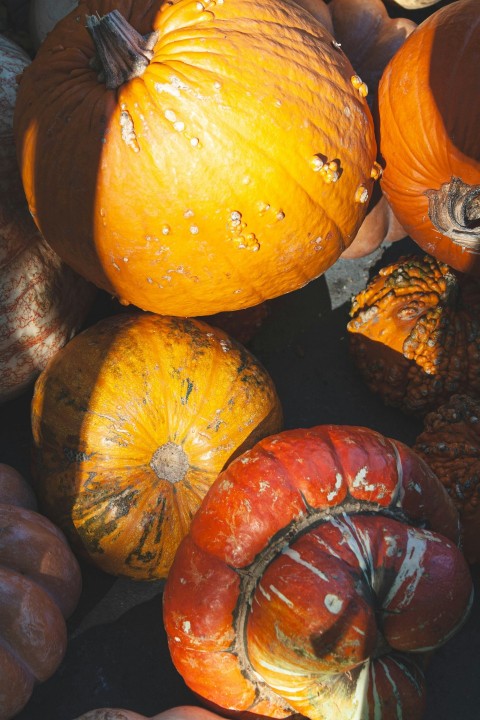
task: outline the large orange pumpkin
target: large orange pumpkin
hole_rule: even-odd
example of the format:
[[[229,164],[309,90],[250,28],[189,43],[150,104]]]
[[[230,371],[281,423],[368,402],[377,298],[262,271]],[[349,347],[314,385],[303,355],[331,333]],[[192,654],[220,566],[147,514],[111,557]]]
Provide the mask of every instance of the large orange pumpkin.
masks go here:
[[[50,32],[20,84],[15,119],[19,160],[30,210],[47,241],[75,270],[126,303],[164,314],[196,316],[243,308],[300,287],[327,270],[352,241],[364,217],[372,190],[376,145],[372,118],[364,96],[366,89],[333,37],[312,15],[293,2],[238,0],[227,2],[181,0],[162,3],[156,0],[92,0],[80,4]],[[133,68],[120,70],[134,48]],[[110,45],[103,67],[97,58]]]
[[[480,63],[478,48],[480,43],[480,16],[478,0],[460,0],[433,13],[411,34],[386,67],[379,88],[380,150],[386,164],[380,184],[395,214],[409,235],[428,253],[458,270],[480,275]]]
[[[424,704],[423,654],[447,640],[465,617],[470,606],[472,587],[467,564],[458,547],[458,515],[444,488],[426,464],[405,446],[364,427],[321,426],[309,429],[288,430],[265,439],[231,463],[211,487],[175,557],[164,591],[164,620],[173,661],[191,689],[221,707],[279,718],[299,713],[313,720],[355,720],[369,718],[420,720]]]
[[[63,529],[76,549],[105,571],[142,580],[158,579],[166,576],[177,547],[209,486],[231,457],[254,444],[258,439],[279,429],[281,422],[280,403],[270,376],[254,357],[220,330],[199,321],[137,313],[112,316],[87,329],[57,353],[36,382],[32,406],[36,487],[45,513]]]

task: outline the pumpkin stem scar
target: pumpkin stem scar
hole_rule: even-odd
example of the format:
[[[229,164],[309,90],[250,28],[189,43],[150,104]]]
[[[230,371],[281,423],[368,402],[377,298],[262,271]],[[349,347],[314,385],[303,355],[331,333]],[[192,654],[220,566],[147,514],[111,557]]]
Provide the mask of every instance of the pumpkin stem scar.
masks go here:
[[[98,80],[105,83],[107,89],[116,89],[121,85],[136,77],[141,76],[153,57],[153,49],[160,33],[156,31],[143,36],[135,30],[121,14],[118,10],[114,10],[102,17],[92,15],[86,17],[86,26],[93,40],[95,48],[95,54],[90,63],[91,67],[98,72]]]
[[[183,480],[189,468],[189,462],[188,457],[183,448],[174,442],[169,441],[157,448],[152,457],[150,465],[159,478],[174,484]]]
[[[429,217],[435,228],[448,237],[456,244],[473,253],[480,253],[480,185],[467,185],[462,179],[452,176],[449,182],[444,183],[438,190],[429,190],[425,192],[429,200]]]

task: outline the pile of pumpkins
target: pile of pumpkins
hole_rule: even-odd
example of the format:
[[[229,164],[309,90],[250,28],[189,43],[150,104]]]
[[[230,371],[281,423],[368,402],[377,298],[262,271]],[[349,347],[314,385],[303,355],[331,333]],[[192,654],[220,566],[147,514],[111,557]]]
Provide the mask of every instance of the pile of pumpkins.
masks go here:
[[[6,402],[32,388],[32,486],[11,467],[0,465],[0,719],[11,720],[26,704],[36,685],[56,672],[67,643],[66,621],[81,597],[80,559],[108,573],[138,580],[165,580],[163,615],[171,658],[188,686],[217,712],[284,718],[297,713],[313,720],[421,718],[425,707],[425,668],[430,652],[447,641],[464,623],[472,606],[473,588],[469,565],[480,559],[476,509],[480,336],[478,321],[480,260],[480,16],[477,0],[383,2],[379,0],[96,0],[51,3],[30,1],[30,55],[9,37],[0,37],[0,402]],[[409,235],[424,252],[384,268],[353,301],[348,329],[352,357],[369,388],[399,410],[425,418],[425,431],[412,448],[365,427],[327,425],[284,431],[282,403],[268,371],[244,345],[265,317],[267,301],[305,286],[342,258],[353,260]],[[99,291],[115,297],[118,311],[91,325],[87,319]],[[213,711],[183,706],[159,714],[158,720],[215,720]],[[131,710],[98,709],[84,715],[82,720],[140,720]],[[397,14],[428,7],[420,24]]]

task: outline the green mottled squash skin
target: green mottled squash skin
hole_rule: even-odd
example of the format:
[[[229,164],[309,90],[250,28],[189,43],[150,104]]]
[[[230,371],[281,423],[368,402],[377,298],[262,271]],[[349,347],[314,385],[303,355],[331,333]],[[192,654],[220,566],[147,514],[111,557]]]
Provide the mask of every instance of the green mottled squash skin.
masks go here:
[[[36,383],[32,406],[36,489],[45,512],[64,530],[75,548],[106,572],[142,580],[158,580],[166,576],[181,538],[186,534],[192,518],[211,484],[228,461],[263,437],[279,430],[282,422],[281,406],[272,380],[260,363],[242,346],[222,331],[200,321],[141,313],[108,317],[77,336],[51,361]]]

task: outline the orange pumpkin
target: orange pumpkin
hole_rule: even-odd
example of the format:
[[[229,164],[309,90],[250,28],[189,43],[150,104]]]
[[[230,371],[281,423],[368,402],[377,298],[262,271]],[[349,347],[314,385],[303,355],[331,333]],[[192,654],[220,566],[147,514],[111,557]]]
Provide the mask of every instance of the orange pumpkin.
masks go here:
[[[380,151],[386,163],[380,184],[395,214],[407,232],[426,252],[460,271],[480,275],[480,103],[480,65],[478,55],[480,39],[480,16],[478,0],[460,0],[444,7],[433,13],[411,34],[386,67],[379,88]]]
[[[81,578],[79,566],[62,533],[47,519],[34,510],[35,502],[31,489],[23,477],[11,466],[0,464],[0,716],[2,720],[10,720],[23,708],[29,699],[36,683],[45,681],[56,671],[65,654],[67,639],[66,620],[76,607],[81,592]]]
[[[309,429],[288,430],[266,438],[231,463],[218,477],[205,498],[177,552],[164,589],[164,620],[172,659],[188,686],[211,702],[226,709],[280,718],[299,713],[312,720],[350,720],[369,718],[421,720],[424,703],[423,655],[446,641],[461,624],[471,608],[472,586],[468,566],[456,543],[458,539],[458,515],[444,488],[426,464],[407,447],[364,427],[320,426]]]
[[[151,0],[92,0],[82,3],[54,27],[21,80],[15,114],[15,125],[19,162],[29,206],[41,232],[61,257],[82,275],[127,303],[163,314],[197,316],[244,308],[303,286],[329,268],[352,241],[364,217],[372,190],[376,145],[372,118],[364,96],[365,90],[344,53],[324,27],[295,2],[239,0],[227,2],[181,0],[160,4]],[[135,61],[125,74],[119,69],[134,47]],[[112,40],[103,67],[98,59]]]
[[[221,331],[201,322],[139,312],[111,316],[84,331],[58,352],[36,382],[32,406],[36,488],[45,512],[64,530],[75,548],[106,572],[144,580],[158,579],[166,576],[177,547],[208,488],[229,460],[264,436],[278,430],[281,424],[281,408],[273,383],[267,372],[249,352]]]
[[[478,323],[480,312],[480,282],[471,277],[457,273],[448,266],[429,256],[422,257],[408,256],[382,268],[353,299],[350,312],[351,319],[347,326],[352,360],[371,391],[379,394],[386,404],[399,408],[407,413],[420,416],[438,407],[454,394],[465,393],[480,398],[480,334]]]

